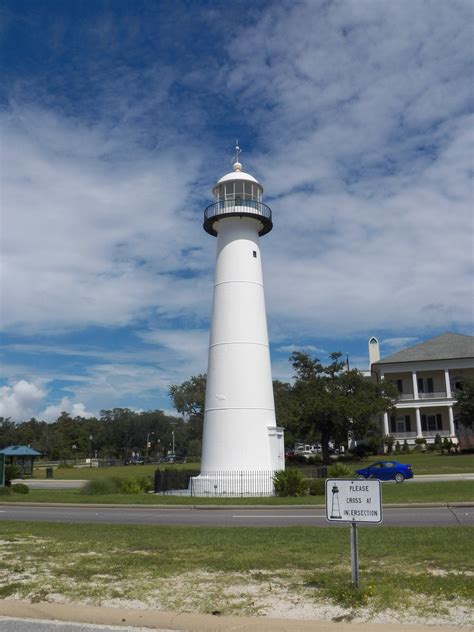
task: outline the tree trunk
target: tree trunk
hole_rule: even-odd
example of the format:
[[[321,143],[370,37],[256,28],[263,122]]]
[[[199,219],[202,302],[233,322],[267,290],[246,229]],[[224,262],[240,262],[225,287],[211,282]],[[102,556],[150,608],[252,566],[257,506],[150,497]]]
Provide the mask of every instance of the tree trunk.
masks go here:
[[[330,435],[327,429],[321,432],[321,440],[322,456],[323,464],[327,465],[331,463],[329,448]]]

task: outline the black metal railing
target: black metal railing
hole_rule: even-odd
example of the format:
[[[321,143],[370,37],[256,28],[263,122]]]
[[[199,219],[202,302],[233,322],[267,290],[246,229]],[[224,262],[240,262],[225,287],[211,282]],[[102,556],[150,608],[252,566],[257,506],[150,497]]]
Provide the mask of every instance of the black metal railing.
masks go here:
[[[260,220],[262,224],[262,228],[259,232],[260,235],[264,235],[270,231],[272,227],[272,210],[261,201],[236,197],[235,198],[226,200],[220,200],[208,206],[204,212],[204,227],[207,232],[215,236],[217,233],[213,227],[214,222],[226,216],[253,217]]]
[[[276,470],[260,470],[256,471],[248,470],[237,470],[235,471],[209,471],[201,472],[199,476],[190,478],[189,483],[189,491],[191,496],[237,497],[242,496],[264,497],[274,495],[274,485],[273,478],[276,473]]]

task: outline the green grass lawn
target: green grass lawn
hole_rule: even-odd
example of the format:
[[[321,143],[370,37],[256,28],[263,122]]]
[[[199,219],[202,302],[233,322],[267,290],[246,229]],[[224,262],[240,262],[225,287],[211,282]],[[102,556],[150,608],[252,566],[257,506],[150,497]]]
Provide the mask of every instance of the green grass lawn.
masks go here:
[[[0,597],[13,597],[41,601],[54,599],[99,603],[116,599],[138,600],[149,607],[184,611],[207,612],[218,611],[223,614],[261,614],[264,602],[273,599],[305,599],[309,603],[338,604],[350,609],[363,605],[375,612],[391,607],[403,611],[414,607],[419,615],[448,612],[450,606],[472,608],[474,591],[472,556],[468,554],[474,537],[474,528],[466,527],[407,528],[381,527],[359,529],[359,544],[361,591],[355,592],[350,585],[349,528],[292,527],[288,528],[218,528],[4,522],[0,524],[2,546],[2,564],[0,568]]]
[[[461,454],[457,455],[413,452],[406,455],[381,455],[371,456],[361,460],[344,462],[347,465],[355,470],[364,468],[374,462],[379,461],[384,459],[397,461],[401,463],[411,465],[415,475],[453,474],[474,473],[474,454]]]
[[[87,495],[81,494],[79,490],[39,490],[31,489],[28,495],[16,494],[0,497],[0,501],[15,502],[32,502],[133,504],[161,505],[166,504],[175,505],[180,504],[193,505],[208,504],[231,505],[265,505],[296,504],[319,505],[324,504],[324,496],[310,496],[282,498],[278,497],[258,498],[204,498],[155,495],[146,493],[136,494],[119,494]],[[384,504],[397,503],[432,502],[474,502],[474,481],[451,481],[447,482],[412,483],[408,482],[398,485],[392,482],[382,483],[382,498]]]
[[[407,455],[400,455],[386,456],[385,458],[396,460],[402,463],[408,463],[412,465],[415,475],[430,474],[470,473],[474,471],[474,454],[453,455],[428,453],[411,453]],[[177,469],[185,469],[200,470],[200,463],[186,463],[188,464],[164,465],[119,466],[100,468],[83,468],[79,469],[59,467],[54,469],[54,479],[82,479],[87,480],[112,476],[122,478],[142,476],[152,476],[157,468],[171,467]],[[354,469],[360,469],[384,457],[373,456],[366,459],[347,463],[348,466]],[[34,478],[46,478],[45,467],[35,467]]]
[[[167,468],[200,470],[200,463],[188,463],[186,464],[164,465],[149,464],[143,465],[116,466],[97,468],[86,467],[84,468],[62,467],[53,467],[53,475],[55,479],[64,480],[88,480],[107,477],[130,478],[145,476],[152,476],[157,469],[163,469]],[[33,479],[46,479],[46,467],[37,465],[34,469]]]
[[[461,454],[457,455],[428,453],[416,453],[414,452],[407,455],[396,455],[381,457],[391,460],[395,460],[404,464],[411,464],[415,475],[474,473],[474,454]],[[367,463],[380,460],[381,456],[373,456],[368,459]],[[354,469],[360,469],[357,463],[353,463]],[[365,468],[365,465],[360,466]]]

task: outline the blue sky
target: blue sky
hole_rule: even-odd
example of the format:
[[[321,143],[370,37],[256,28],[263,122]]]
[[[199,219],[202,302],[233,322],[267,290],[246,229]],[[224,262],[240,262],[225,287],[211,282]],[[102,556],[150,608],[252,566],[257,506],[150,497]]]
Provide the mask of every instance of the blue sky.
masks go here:
[[[213,182],[230,170],[235,138],[239,138],[244,168],[260,180],[274,215],[274,229],[261,243],[274,378],[291,379],[289,355],[293,349],[307,349],[324,361],[330,351],[349,352],[352,365],[367,368],[367,338],[377,335],[384,355],[446,331],[472,334],[473,4],[469,1],[380,0],[273,2],[220,2],[137,0],[93,1],[2,0],[2,139],[2,330],[0,414],[20,420],[34,416],[52,421],[63,409],[74,415],[97,414],[102,408],[171,409],[167,387],[206,370],[215,241],[202,230],[202,210],[211,202]]]

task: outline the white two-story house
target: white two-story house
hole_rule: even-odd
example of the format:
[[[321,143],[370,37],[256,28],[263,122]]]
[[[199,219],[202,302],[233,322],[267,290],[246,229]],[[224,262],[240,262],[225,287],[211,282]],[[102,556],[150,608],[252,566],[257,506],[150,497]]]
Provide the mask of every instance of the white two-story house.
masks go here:
[[[399,394],[394,414],[384,414],[382,422],[383,434],[392,436],[402,444],[406,439],[409,444],[415,443],[415,438],[425,438],[427,443],[433,443],[437,434],[457,442],[453,409],[456,399],[456,391],[461,388],[463,380],[467,377],[474,377],[474,336],[446,333],[380,360],[379,344],[376,338],[370,338],[369,343],[370,368],[373,379],[379,380],[383,378],[390,381],[397,387]]]

